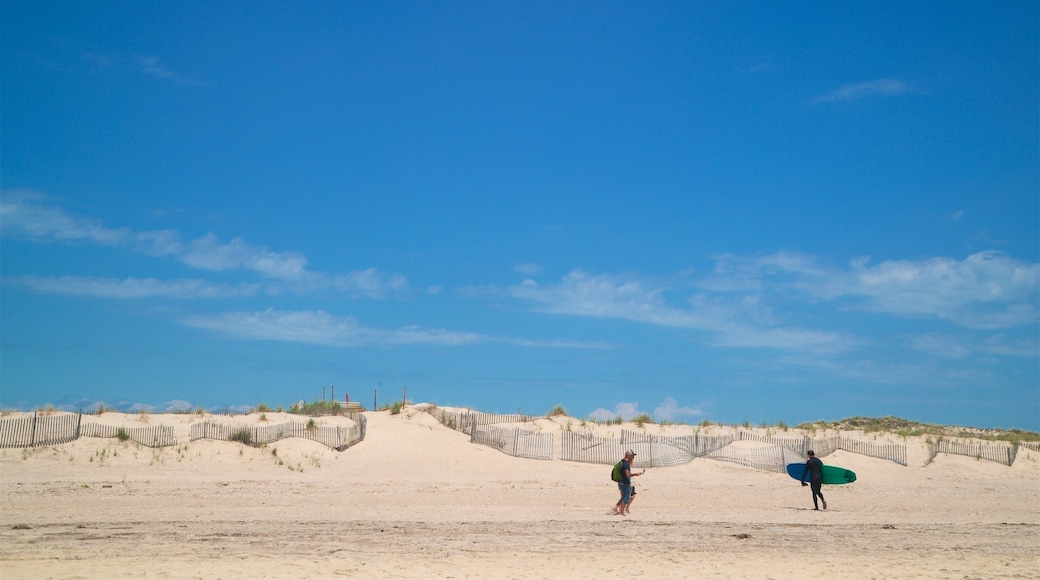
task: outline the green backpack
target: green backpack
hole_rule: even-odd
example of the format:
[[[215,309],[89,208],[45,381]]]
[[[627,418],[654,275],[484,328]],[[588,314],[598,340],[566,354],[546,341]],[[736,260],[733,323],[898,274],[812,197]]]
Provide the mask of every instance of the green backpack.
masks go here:
[[[619,461],[613,468],[611,477],[612,481],[616,482],[620,482],[622,479],[622,465],[623,461]]]

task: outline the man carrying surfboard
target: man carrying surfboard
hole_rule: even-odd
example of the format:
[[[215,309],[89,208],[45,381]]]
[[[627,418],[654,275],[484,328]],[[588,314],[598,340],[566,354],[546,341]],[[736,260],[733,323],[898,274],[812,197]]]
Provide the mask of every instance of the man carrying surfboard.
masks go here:
[[[823,510],[827,510],[827,504],[821,492],[823,480],[823,465],[821,460],[816,457],[812,449],[807,452],[808,458],[801,479],[802,486],[810,485],[813,496],[814,509],[819,512],[819,505],[817,498],[822,502]],[[808,474],[810,477],[810,484],[806,483],[805,479]]]

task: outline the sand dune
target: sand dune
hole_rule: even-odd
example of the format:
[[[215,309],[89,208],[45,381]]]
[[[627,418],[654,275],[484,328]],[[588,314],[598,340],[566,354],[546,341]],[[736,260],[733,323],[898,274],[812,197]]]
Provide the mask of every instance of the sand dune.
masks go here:
[[[341,453],[306,439],[288,439],[259,448],[215,440],[188,441],[187,434],[197,415],[102,415],[95,419],[119,426],[174,425],[180,444],[158,450],[110,439],[87,438],[49,448],[0,450],[0,574],[4,578],[289,578],[312,577],[417,578],[600,578],[622,574],[667,578],[805,578],[827,573],[853,578],[1040,578],[1040,462],[1035,452],[1022,452],[1012,467],[966,457],[940,455],[926,466],[923,441],[907,440],[908,467],[839,450],[823,461],[856,470],[860,479],[853,485],[825,487],[830,510],[813,512],[809,492],[787,476],[705,459],[670,468],[652,469],[636,481],[639,492],[630,517],[607,515],[618,494],[607,466],[515,458],[471,442],[468,436],[442,426],[428,414],[407,406],[402,414],[367,413],[367,439]],[[537,420],[540,431],[585,428],[600,433],[621,427],[581,426],[576,419]],[[689,434],[692,426],[646,426],[659,434]],[[254,425],[258,415],[207,419]],[[266,422],[299,421],[297,417],[268,412]],[[347,424],[344,417],[319,418],[327,425]]]

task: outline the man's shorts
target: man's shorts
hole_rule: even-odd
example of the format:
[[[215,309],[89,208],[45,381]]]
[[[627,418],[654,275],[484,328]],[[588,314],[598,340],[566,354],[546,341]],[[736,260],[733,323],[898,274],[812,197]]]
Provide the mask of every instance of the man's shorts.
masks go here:
[[[619,482],[618,485],[620,491],[622,495],[621,501],[626,504],[631,503],[632,488],[631,484],[627,483]]]

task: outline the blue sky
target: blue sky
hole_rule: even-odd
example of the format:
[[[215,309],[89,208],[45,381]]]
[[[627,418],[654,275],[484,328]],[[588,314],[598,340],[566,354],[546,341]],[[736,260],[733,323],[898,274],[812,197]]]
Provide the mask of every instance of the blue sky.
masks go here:
[[[408,399],[491,411],[542,414],[561,404],[575,417],[650,414],[663,420],[771,423],[891,415],[929,422],[1040,430],[1040,190],[1038,12],[1036,2],[795,2],[523,2],[4,2],[2,6],[0,182],[0,405],[6,408],[111,406],[156,410],[288,404],[335,391],[366,403]]]

